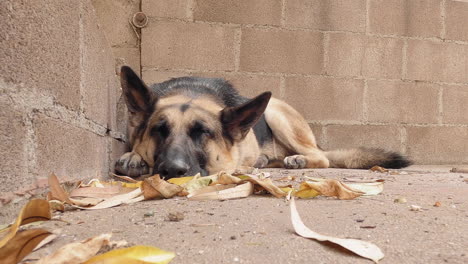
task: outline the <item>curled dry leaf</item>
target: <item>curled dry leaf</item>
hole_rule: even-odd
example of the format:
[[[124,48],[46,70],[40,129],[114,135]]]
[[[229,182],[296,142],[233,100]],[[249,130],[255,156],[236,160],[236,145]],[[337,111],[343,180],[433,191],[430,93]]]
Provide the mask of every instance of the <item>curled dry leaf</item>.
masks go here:
[[[389,170],[379,166],[373,166],[370,170],[370,171],[383,173],[388,172],[389,172]]]
[[[285,197],[287,196],[287,192],[284,191],[280,188],[274,184],[270,178],[263,178],[249,177],[251,178],[244,180],[255,184],[256,184],[260,186],[266,190],[268,192],[278,198]]]
[[[112,234],[101,234],[101,235],[84,240],[80,242],[71,243],[64,246],[58,249],[58,250],[51,254],[42,258],[34,264],[67,264],[82,263],[86,261],[97,254],[102,247],[108,245]]]
[[[0,248],[0,259],[2,264],[14,264],[19,262],[35,248],[40,242],[51,234],[49,231],[42,229],[32,229],[28,230],[25,230],[18,233],[5,245]]]
[[[354,189],[343,183],[337,180],[331,179],[320,179],[316,182],[308,181],[303,182],[305,191],[307,187],[308,188],[317,191],[319,194],[327,196],[336,197],[343,200],[353,199],[359,197],[365,193]]]
[[[65,203],[72,204],[74,204],[69,200],[69,196],[61,186],[58,179],[56,175],[52,173],[49,177],[48,180],[49,187],[50,191],[48,200],[58,200]]]
[[[32,222],[49,220],[51,219],[51,215],[49,203],[45,200],[41,199],[32,199],[23,207],[14,223],[11,225],[6,233],[0,241],[0,248],[6,245],[15,235],[21,225],[24,225]]]
[[[145,200],[157,198],[170,198],[176,196],[180,192],[184,190],[184,188],[178,185],[170,183],[160,178],[159,175],[154,175],[154,176],[144,179],[142,186],[142,189]]]
[[[345,239],[322,235],[311,230],[305,226],[300,217],[295,204],[294,198],[291,198],[290,204],[291,214],[291,219],[295,232],[299,235],[306,238],[314,239],[320,241],[328,241],[338,245],[362,257],[373,260],[376,263],[384,257],[383,252],[375,244],[368,242],[360,240],[354,239]]]
[[[100,263],[113,264],[121,263],[132,264],[140,263],[157,264],[165,264],[170,262],[176,255],[172,252],[168,252],[155,247],[145,246],[132,246],[134,247],[113,250],[103,254],[94,257],[85,262],[84,264],[96,264]]]

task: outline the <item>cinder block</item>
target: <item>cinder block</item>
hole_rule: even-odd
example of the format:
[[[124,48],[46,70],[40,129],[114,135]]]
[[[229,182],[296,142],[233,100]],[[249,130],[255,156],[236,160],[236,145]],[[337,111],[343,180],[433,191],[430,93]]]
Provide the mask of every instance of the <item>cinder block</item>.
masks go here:
[[[174,71],[164,71],[155,69],[147,68],[143,68],[142,75],[142,77],[144,81],[147,85],[151,85],[151,84],[163,82],[173,78],[188,76],[192,76],[191,75],[190,73]]]
[[[328,60],[326,72],[331,75],[338,76],[362,76],[374,78],[400,78],[401,74],[402,56],[403,41],[398,39],[388,38],[367,37],[359,34],[331,33],[329,41]]]
[[[121,141],[116,140],[111,138],[107,138],[109,144],[111,148],[110,151],[109,170],[111,172],[115,172],[114,170],[115,166],[115,162],[125,153],[129,151],[130,151],[129,145]]]
[[[194,10],[194,19],[196,20],[231,23],[246,24],[279,25],[280,24],[281,14],[281,0],[239,0],[235,1],[227,0],[204,0],[200,1],[195,1]]]
[[[328,60],[326,70],[326,74],[337,76],[360,76],[362,73],[362,68],[363,58],[365,54],[366,47],[366,36],[358,34],[346,34],[341,33],[337,34],[330,34],[328,56]]]
[[[247,28],[242,30],[242,36],[240,62],[240,69],[244,71],[259,72],[272,72],[295,73],[309,74],[322,72],[323,56],[323,33],[304,31],[274,30],[253,29]]]
[[[443,87],[443,114],[442,112],[443,119],[443,123],[461,124],[468,125],[468,109],[467,105],[468,99],[468,86],[466,85],[462,86],[448,85]]]
[[[142,11],[148,16],[153,17],[163,17],[184,19],[190,18],[188,17],[189,11],[189,2],[193,1],[191,0],[141,0]]]
[[[0,29],[0,57],[2,61],[0,68],[2,77],[6,83],[22,84],[21,89],[37,89],[41,91],[46,91],[55,97],[57,102],[71,109],[78,109],[80,104],[80,48],[79,35],[80,1],[62,1],[58,2],[53,0],[33,1],[3,0],[0,4],[0,12],[2,19],[2,25]]]
[[[82,50],[82,67],[81,72],[82,94],[83,111],[86,116],[96,122],[111,129],[116,129],[115,120],[109,117],[114,115],[117,99],[117,94],[120,86],[115,71],[115,63],[113,54],[108,43],[99,26],[95,12],[90,2],[84,1],[82,13],[82,31],[81,33],[83,41]]]
[[[365,31],[366,19],[366,0],[336,0],[332,1],[314,0],[296,0],[294,1],[285,1],[285,22],[287,26],[325,30],[340,31],[363,32]]]
[[[235,28],[215,25],[190,23],[163,21],[150,21],[148,27],[144,28],[142,33],[145,37],[142,40],[142,67],[157,67],[161,68],[219,70],[234,70],[235,54],[234,50],[235,42]]]
[[[106,143],[106,138],[102,137],[80,128],[75,127],[65,123],[61,120],[55,120],[38,114],[33,121],[33,124],[37,142],[36,154],[37,158],[36,171],[39,177],[46,177],[53,172],[59,176],[66,176],[74,179],[78,179],[88,177],[97,177],[107,175],[108,167],[108,157]]]
[[[442,27],[441,4],[442,0],[370,0],[369,9],[369,32],[377,34],[392,34],[406,36],[437,37],[441,34]]]
[[[0,121],[0,155],[2,158],[2,168],[0,172],[0,177],[2,184],[0,184],[0,192],[9,192],[15,190],[20,187],[30,185],[34,180],[33,175],[28,173],[28,166],[29,162],[27,153],[28,141],[27,129],[24,122],[26,116],[14,109],[14,103],[10,101],[5,94],[0,94]]]
[[[468,2],[456,1],[446,1],[446,17],[445,21],[446,25],[446,38],[449,39],[455,40],[468,41]]]
[[[463,45],[452,43],[437,43],[429,41],[419,40],[408,40],[407,61],[407,78],[414,80],[421,80],[466,83],[468,82],[468,76],[467,72],[468,66],[468,45]]]
[[[323,126],[318,124],[309,124],[310,127],[315,137],[317,145],[321,148],[324,149],[328,146],[326,146],[326,141],[325,137],[323,133]]]
[[[99,19],[100,24],[102,27],[101,35],[103,32],[112,46],[127,47],[137,47],[138,41],[133,29],[129,22],[133,15],[134,14],[139,11],[140,0],[91,0]],[[156,3],[161,1],[152,1]]]
[[[124,65],[130,66],[138,75],[140,71],[140,52],[139,48],[135,47],[136,48],[120,48],[114,47],[113,46],[112,51],[116,60],[116,67]],[[116,70],[120,71],[120,68]]]
[[[400,151],[401,139],[400,131],[398,127],[389,125],[384,126],[364,125],[326,125],[327,133],[327,140],[328,144],[327,149],[331,150],[335,149],[346,148],[367,147],[382,148],[387,150]]]
[[[437,123],[438,113],[438,95],[439,85],[417,82],[385,81],[379,81],[368,81],[368,111],[369,121],[374,122],[414,123]]]
[[[339,79],[327,78],[318,76],[312,77],[294,77],[286,78],[286,89],[285,100],[302,114],[308,121],[323,120],[351,120],[358,121],[362,120],[363,88],[363,81],[359,80]]]
[[[413,158],[416,163],[423,164],[453,164],[468,163],[468,136],[468,127],[407,127],[407,136],[408,152],[409,156]]]
[[[382,38],[368,37],[366,45],[365,54],[362,67],[362,75],[366,77],[377,78],[400,79],[402,70],[402,58],[403,42],[401,39],[389,38]]]

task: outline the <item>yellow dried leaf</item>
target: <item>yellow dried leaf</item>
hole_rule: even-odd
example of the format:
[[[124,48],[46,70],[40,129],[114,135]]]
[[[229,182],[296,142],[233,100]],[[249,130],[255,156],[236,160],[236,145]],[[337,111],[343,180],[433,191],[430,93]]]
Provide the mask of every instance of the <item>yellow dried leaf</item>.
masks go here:
[[[48,201],[41,199],[32,199],[23,207],[14,223],[10,227],[6,233],[0,241],[0,249],[4,246],[14,237],[20,226],[30,223],[38,221],[50,220],[51,218],[50,206]]]
[[[299,190],[292,194],[294,196],[301,198],[313,198],[321,194],[317,191],[309,187],[309,186],[306,182],[302,182],[304,183],[301,183]]]
[[[168,180],[167,181],[167,182],[181,186],[182,185],[188,182],[194,178],[194,176],[190,176],[188,177],[172,178]]]
[[[337,180],[331,179],[322,179],[316,182],[308,181],[303,182],[304,188],[308,188],[316,191],[322,195],[334,197],[345,200],[357,198],[365,193],[360,191],[355,190],[343,183]]]
[[[194,175],[193,179],[183,185],[183,186],[185,189],[189,194],[194,191],[204,188],[212,184],[212,182],[217,180],[217,175],[206,176],[202,177],[201,178],[199,174],[195,176]]]
[[[103,254],[94,257],[85,262],[84,264],[99,264],[103,263],[108,264],[117,264],[121,263],[130,264],[141,264],[145,263],[150,264],[166,264],[170,262],[176,255],[172,252],[168,252],[155,247],[147,246],[132,246],[134,247],[113,250]]]

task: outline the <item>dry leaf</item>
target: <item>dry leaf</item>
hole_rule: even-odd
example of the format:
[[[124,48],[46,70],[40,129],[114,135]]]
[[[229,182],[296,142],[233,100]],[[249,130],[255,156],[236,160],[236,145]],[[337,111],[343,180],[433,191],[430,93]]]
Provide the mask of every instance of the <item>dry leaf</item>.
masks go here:
[[[34,222],[38,221],[42,221],[51,219],[51,215],[49,203],[45,200],[41,199],[32,199],[23,207],[14,223],[10,227],[7,232],[0,241],[0,249],[7,244],[9,240],[13,238],[21,225],[23,225]]]
[[[242,198],[247,197],[253,193],[253,184],[249,182],[239,185],[234,184],[222,185],[217,185],[209,186],[199,190],[193,192],[187,196],[189,200],[226,200],[231,199]]]
[[[389,170],[379,166],[373,166],[370,170],[370,171],[384,173],[389,171]]]
[[[71,243],[64,246],[58,249],[58,250],[51,254],[42,258],[34,264],[71,264],[82,263],[96,255],[103,246],[108,245],[112,234],[101,234],[101,235],[84,240],[80,242]]]
[[[457,168],[455,167],[451,169],[450,172],[457,173],[468,173],[468,168]]]
[[[168,180],[167,181],[167,182],[181,186],[186,183],[190,181],[195,177],[197,176],[190,176],[188,177],[182,177],[176,178],[172,178]]]
[[[51,234],[49,231],[42,229],[32,229],[19,232],[5,245],[0,248],[0,259],[2,264],[13,264],[17,263],[23,259],[27,255],[44,239]]]
[[[234,184],[239,184],[243,181],[239,177],[233,176],[223,171],[219,173],[218,172],[217,178],[214,182],[209,185],[223,184],[221,185]]]
[[[184,188],[175,184],[169,183],[159,177],[159,175],[154,175],[154,176],[144,179],[142,186],[142,189],[145,200],[157,198],[170,198],[177,195],[180,192],[184,190]]]
[[[218,176],[219,175],[213,175],[201,177],[200,176],[199,173],[195,176],[189,181],[182,185],[188,193],[185,196],[192,192],[206,187],[212,184],[212,182],[217,180]]]
[[[87,207],[96,205],[105,200],[101,198],[97,198],[85,197],[86,198],[79,199],[69,198],[73,203],[75,205],[83,207]]]
[[[49,235],[38,244],[36,246],[33,250],[33,251],[37,251],[38,250],[44,246],[51,242],[56,238],[58,237],[58,235],[53,233]]]
[[[142,263],[161,264],[166,264],[170,262],[175,256],[174,252],[169,252],[162,250],[158,248],[147,246],[132,246],[134,247],[113,250],[103,254],[94,257],[85,262],[84,264],[96,264],[100,263],[111,264],[117,264],[121,263],[130,264]]]
[[[60,185],[59,181],[56,175],[52,173],[48,178],[48,182],[50,191],[50,195],[49,200],[57,200],[68,203],[68,204],[72,204],[73,203],[69,200],[69,196],[65,191]]]
[[[317,182],[307,181],[303,183],[305,187],[312,189],[316,191],[322,195],[334,197],[345,200],[357,198],[365,193],[354,189],[343,183],[337,180],[331,179],[317,179]]]
[[[64,212],[65,210],[64,202],[57,200],[49,200],[50,209],[53,211],[57,211]]]
[[[381,193],[383,190],[384,184],[383,180],[378,182],[360,183],[347,183],[345,184],[353,189],[365,193],[362,195],[366,196],[373,195],[377,195]]]
[[[259,185],[271,194],[278,198],[284,197],[287,196],[287,192],[285,192],[275,185],[270,178],[262,178],[262,179],[254,177],[252,177],[250,178],[245,180],[253,183]]]
[[[127,202],[132,200],[141,195],[142,195],[142,190],[139,188],[131,192],[114,196],[103,200],[103,201],[94,206],[90,207],[86,207],[76,206],[78,208],[91,210],[108,208],[116,206]]]
[[[341,246],[362,257],[373,260],[376,263],[384,257],[383,252],[375,245],[369,242],[359,240],[355,239],[345,239],[322,235],[311,230],[305,226],[300,217],[297,210],[294,198],[291,198],[290,204],[291,212],[291,219],[295,232],[302,237],[314,239],[320,241],[328,241]]]
[[[441,202],[437,201],[436,201],[434,205],[434,207],[441,207],[442,206]]]
[[[135,183],[139,182],[139,181],[132,178],[128,176],[124,176],[118,175],[114,173],[109,173],[109,175],[120,179],[125,180],[129,182]]]
[[[116,195],[121,194],[121,188],[118,186],[104,186],[100,187],[81,187],[74,190],[69,194],[69,197],[82,197],[101,198],[108,198]]]
[[[321,194],[317,191],[311,188],[310,187],[306,182],[302,182],[300,185],[299,190],[295,192],[292,193],[292,195],[300,198],[313,198]]]

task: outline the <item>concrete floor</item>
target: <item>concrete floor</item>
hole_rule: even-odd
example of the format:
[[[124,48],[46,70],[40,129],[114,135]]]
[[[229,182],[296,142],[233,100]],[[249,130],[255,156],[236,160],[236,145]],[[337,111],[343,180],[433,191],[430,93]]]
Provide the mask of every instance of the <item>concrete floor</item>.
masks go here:
[[[369,263],[372,262],[328,245],[300,237],[294,233],[291,223],[288,203],[272,196],[252,196],[244,199],[224,201],[189,201],[185,198],[149,201],[96,211],[74,211],[60,214],[60,218],[70,223],[50,221],[46,224],[53,229],[62,229],[61,236],[37,253],[45,254],[70,241],[80,240],[102,233],[112,232],[115,240],[125,239],[131,244],[147,244],[177,253],[177,257],[170,263]],[[320,197],[306,200],[298,199],[297,204],[299,212],[304,222],[310,229],[323,234],[346,238],[357,238],[372,242],[379,246],[386,255],[380,263],[468,263],[468,173],[449,173],[450,166],[412,166],[395,175],[359,170],[324,169],[320,170],[271,170],[273,178],[279,178],[288,175],[298,176],[295,181],[299,183],[304,176],[335,178],[340,179],[347,177],[385,178],[384,192],[379,195],[348,200]],[[180,211],[184,216],[183,221],[173,222],[167,220],[167,214]],[[409,205],[422,206],[422,211],[411,211]],[[395,198],[404,197],[408,203],[394,203]],[[440,201],[441,207],[433,206]]]

